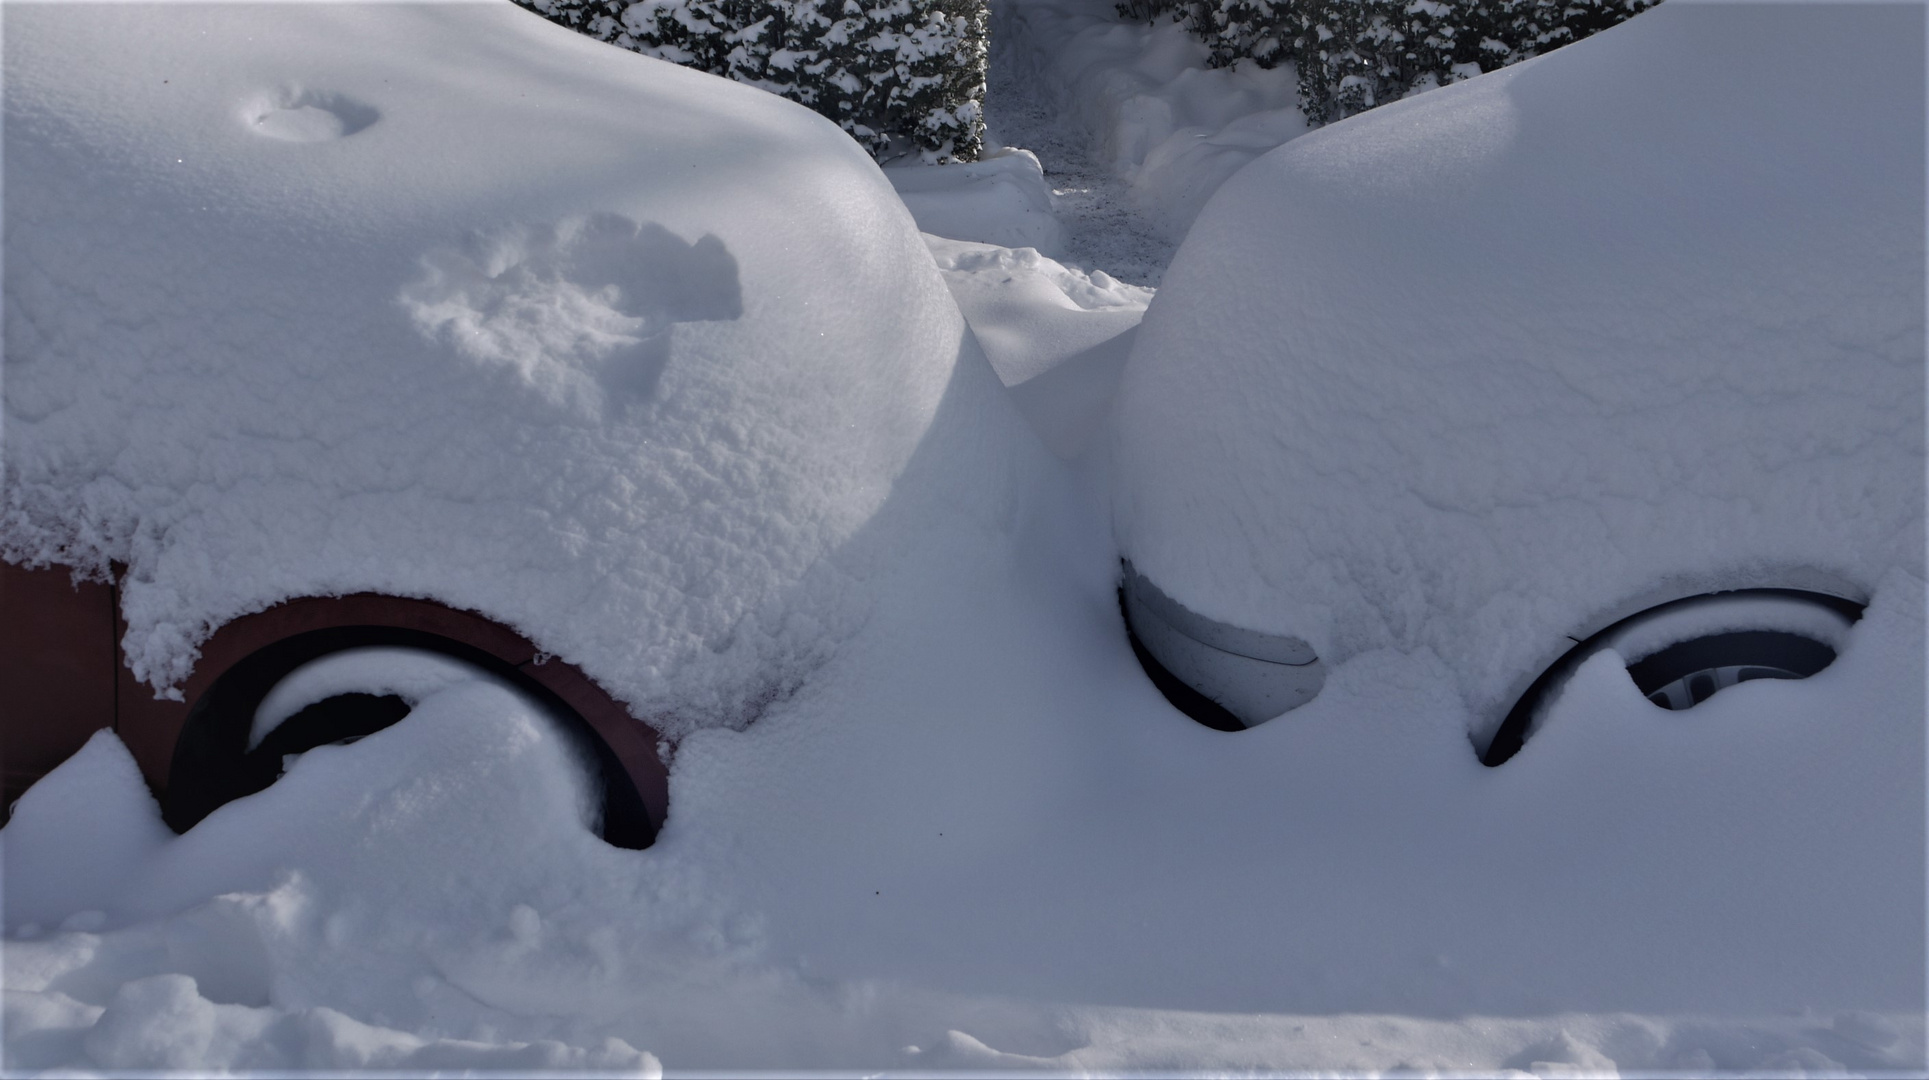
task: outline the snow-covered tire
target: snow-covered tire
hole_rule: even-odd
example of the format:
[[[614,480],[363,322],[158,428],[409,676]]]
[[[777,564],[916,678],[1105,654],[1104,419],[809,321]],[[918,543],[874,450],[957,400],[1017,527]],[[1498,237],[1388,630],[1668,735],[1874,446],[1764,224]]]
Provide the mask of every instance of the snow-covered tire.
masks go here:
[[[1809,677],[1832,664],[1851,624],[1860,616],[1863,604],[1841,596],[1795,589],[1751,589],[1688,597],[1645,609],[1583,639],[1546,670],[1520,696],[1481,755],[1483,763],[1494,767],[1512,758],[1532,736],[1541,719],[1573,672],[1595,655],[1612,649],[1626,661],[1629,675],[1643,695],[1660,708],[1676,711],[1689,709],[1731,685],[1758,679],[1797,679]]]
[[[182,700],[170,701],[135,691],[118,695],[116,727],[160,799],[165,821],[182,833],[223,804],[267,787],[279,775],[284,755],[368,734],[400,719],[406,710],[380,692],[333,705],[276,734],[252,740],[256,709],[283,679],[311,661],[350,650],[381,646],[426,651],[465,663],[537,700],[598,765],[603,791],[602,837],[614,846],[636,849],[650,846],[668,811],[667,773],[658,732],[635,717],[575,665],[544,653],[522,635],[481,615],[425,600],[366,593],[347,596],[298,598],[229,622],[202,644],[200,662],[182,686]]]

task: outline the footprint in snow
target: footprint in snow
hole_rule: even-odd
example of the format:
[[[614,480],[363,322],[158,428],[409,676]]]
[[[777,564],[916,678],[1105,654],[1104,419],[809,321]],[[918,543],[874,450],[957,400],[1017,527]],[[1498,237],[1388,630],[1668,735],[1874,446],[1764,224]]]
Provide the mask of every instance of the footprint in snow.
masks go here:
[[[525,224],[472,235],[462,244],[429,252],[421,261],[421,277],[402,288],[399,298],[420,334],[445,343],[471,362],[514,372],[524,386],[561,405],[584,405],[595,415],[606,401],[649,399],[671,354],[671,330],[677,323],[737,319],[743,311],[737,261],[714,234],[687,242],[657,223],[641,223],[614,213],[599,213],[550,224]]]
[[[309,90],[285,89],[253,101],[243,109],[243,120],[250,130],[265,137],[288,142],[318,142],[346,137],[367,128],[379,119],[381,113],[373,107],[338,93]]]

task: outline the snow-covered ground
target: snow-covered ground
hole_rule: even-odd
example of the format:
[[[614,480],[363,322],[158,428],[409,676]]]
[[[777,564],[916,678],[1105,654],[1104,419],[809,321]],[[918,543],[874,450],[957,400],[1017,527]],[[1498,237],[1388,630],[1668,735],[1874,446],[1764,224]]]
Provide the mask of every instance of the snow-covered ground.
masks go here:
[[[1649,706],[1611,654],[1584,665],[1519,757],[1487,770],[1469,746],[1506,655],[1452,585],[1454,532],[1328,495],[1396,467],[1461,496],[1480,478],[1400,389],[1400,354],[1368,355],[1318,386],[1348,408],[1275,432],[1248,412],[1292,406],[1294,383],[1248,357],[1263,342],[1338,341],[1361,268],[1290,291],[1295,221],[1239,203],[1337,176],[1339,210],[1399,213],[1415,154],[1463,193],[1530,179],[1584,191],[1611,158],[1542,155],[1492,103],[1586,111],[1599,78],[1661,84],[1674,47],[1715,25],[1737,66],[1824,38],[1751,5],[1649,14],[1580,48],[1332,127],[1243,173],[1203,217],[1158,296],[1166,250],[1237,166],[1300,133],[1287,75],[1204,71],[1176,29],[1118,26],[1098,0],[1040,0],[1001,7],[992,133],[1019,153],[886,181],[832,126],[775,99],[576,38],[506,4],[133,9],[113,25],[60,7],[7,6],[6,555],[129,564],[129,652],[164,686],[213,624],[289,594],[377,587],[481,609],[583,667],[676,737],[669,822],[647,852],[611,849],[592,834],[584,768],[539,706],[488,677],[436,669],[407,720],[352,744],[310,750],[272,787],[171,835],[121,743],[104,734],[23,797],[4,832],[5,1069],[605,1072],[828,1069],[841,1072],[1920,1073],[1924,1069],[1924,670],[1920,311],[1895,313],[1892,294],[1921,295],[1921,9],[1844,7],[1848,35],[1889,48],[1878,76],[1737,104],[1718,154],[1678,161],[1692,119],[1603,133],[1684,185],[1753,162],[1784,188],[1916,185],[1912,210],[1867,204],[1802,224],[1719,215],[1694,264],[1766,272],[1749,236],[1781,249],[1797,285],[1860,253],[1887,257],[1835,293],[1793,290],[1774,317],[1878,374],[1824,377],[1773,351],[1781,381],[1684,380],[1685,413],[1718,416],[1748,448],[1758,416],[1796,417],[1819,394],[1831,421],[1770,464],[1802,491],[1826,468],[1837,519],[1713,531],[1728,546],[1847,544],[1830,565],[1871,597],[1834,664],[1811,679],[1737,685],[1681,715]],[[1126,640],[1116,594],[1122,549],[1228,617],[1279,592],[1258,555],[1304,491],[1329,529],[1303,557],[1342,568],[1287,599],[1331,612],[1332,672],[1314,702],[1262,728],[1226,735],[1178,715],[1146,680]],[[1338,414],[1334,460],[1220,473],[1187,455],[1279,453]],[[1360,631],[1345,602],[1402,626],[1401,571],[1432,591],[1410,634]],[[1741,507],[1778,507],[1741,453],[1722,459]],[[1621,265],[1557,236],[1532,271]],[[1638,476],[1591,514],[1674,505]],[[1349,523],[1443,554],[1439,568],[1347,535]],[[1607,372],[1559,368],[1549,394],[1611,385]],[[1616,588],[1643,555],[1575,579]],[[1421,270],[1452,282],[1480,253]],[[1440,516],[1486,521],[1425,489]],[[1423,379],[1444,417],[1465,402]],[[1171,556],[1192,531],[1204,562]]]

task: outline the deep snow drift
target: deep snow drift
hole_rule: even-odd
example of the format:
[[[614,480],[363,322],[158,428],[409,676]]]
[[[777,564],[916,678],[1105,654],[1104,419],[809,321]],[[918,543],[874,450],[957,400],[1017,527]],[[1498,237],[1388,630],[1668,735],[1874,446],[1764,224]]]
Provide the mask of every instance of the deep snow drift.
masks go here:
[[[1036,251],[949,240],[934,236],[926,239],[953,295],[991,365],[1019,409],[1051,450],[1066,460],[1080,459],[1099,441],[1136,328],[1152,295],[1152,290],[1119,282],[1100,270],[1089,274],[1044,257]]]
[[[1247,427],[1239,388],[1217,384],[1215,298],[1183,284],[1255,265],[1229,223],[1223,260],[1197,234],[1159,297],[1026,251],[918,236],[881,175],[809,113],[584,41],[501,4],[422,9],[220,8],[206,45],[172,29],[178,9],[126,23],[122,77],[45,10],[8,6],[7,465],[33,516],[7,520],[9,551],[50,538],[134,557],[149,657],[185,657],[193,625],[295,588],[448,587],[643,700],[707,715],[776,665],[796,682],[748,727],[685,730],[675,749],[669,822],[649,851],[610,849],[586,827],[583,768],[544,716],[488,679],[382,673],[421,696],[409,719],[351,745],[310,750],[273,786],[171,836],[122,746],[105,734],[28,793],[5,830],[4,1067],[635,1071],[712,1069],[1473,1072],[1920,1072],[1924,1065],[1923,588],[1919,550],[1863,557],[1871,604],[1828,669],[1804,681],[1741,684],[1679,715],[1649,706],[1611,655],[1582,668],[1524,752],[1496,770],[1473,759],[1467,678],[1496,669],[1396,635],[1336,658],[1321,696],[1283,719],[1238,735],[1205,730],[1171,709],[1138,669],[1120,624],[1109,472],[1146,412],[1094,416],[1145,308],[1137,365],[1196,324],[1198,386],[1178,380],[1167,407],[1224,410],[1203,444],[1277,443],[1294,429]],[[1847,127],[1828,161],[1804,148],[1762,166],[1847,180],[1893,152]],[[107,91],[141,74],[227,81],[202,112]],[[1800,414],[1781,385],[1693,402],[1736,426]],[[1768,57],[1788,32],[1751,5],[1709,14]],[[1192,480],[1202,525],[1247,506],[1205,474]],[[224,109],[301,76],[283,119]],[[1634,87],[1667,75],[1658,54],[1628,45],[1615,68]],[[1884,310],[1860,299],[1830,316],[1857,343]],[[1356,501],[1303,520],[1371,528],[1384,510]],[[667,357],[651,389],[602,376],[650,354]],[[1584,269],[1594,250],[1549,244],[1537,270]],[[1283,299],[1226,312],[1226,329],[1277,315],[1296,334]],[[259,146],[338,155],[273,173]],[[735,264],[742,314],[721,304],[719,245]],[[1124,537],[1181,526],[1126,504]],[[246,125],[267,117],[276,130],[343,137],[271,144]],[[1753,459],[1716,458],[1723,480],[1751,491]],[[443,118],[381,144],[355,142],[427,112]],[[607,93],[667,105],[646,115],[605,109]],[[1395,108],[1461,101],[1496,75]],[[1874,461],[1922,472],[1919,442]],[[513,148],[590,154],[577,171]],[[1315,135],[1335,155],[1357,127],[1351,120]],[[1257,370],[1246,395],[1276,403],[1281,388]],[[1771,94],[1745,130],[1777,129]],[[1494,152],[1491,184],[1525,163]],[[1515,72],[1561,72],[1565,50]],[[1591,40],[1604,48],[1659,12]]]
[[[1031,248],[1049,257],[1065,253],[1066,231],[1054,211],[1052,190],[1047,186],[1039,159],[1028,150],[1005,148],[991,151],[977,162],[935,167],[916,165],[890,167],[884,172],[924,233],[946,238],[992,244],[1008,248]]]

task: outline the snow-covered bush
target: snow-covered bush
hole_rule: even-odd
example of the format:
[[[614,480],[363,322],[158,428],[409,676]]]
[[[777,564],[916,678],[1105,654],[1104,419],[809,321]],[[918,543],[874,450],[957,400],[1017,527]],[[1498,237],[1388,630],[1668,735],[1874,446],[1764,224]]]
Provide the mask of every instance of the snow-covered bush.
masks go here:
[[[930,162],[974,161],[983,142],[982,100],[986,78],[988,9],[986,0],[516,0],[550,20],[621,47],[753,85],[798,102],[835,121],[880,160],[913,152]]]
[[[1211,48],[1211,63],[1222,68],[1246,58],[1267,69],[1288,61],[1298,70],[1301,108],[1310,121],[1323,124],[1401,98],[1410,91],[1444,85],[1526,59],[1612,26],[1653,5],[1659,0],[1239,0],[1202,0],[1188,4],[1167,0],[1123,0],[1117,10],[1126,18],[1151,19],[1170,12]]]
[[[1115,6],[1120,16],[1130,21],[1153,21],[1163,15],[1171,15],[1176,20],[1184,18],[1188,7],[1175,0],[1121,0]]]

